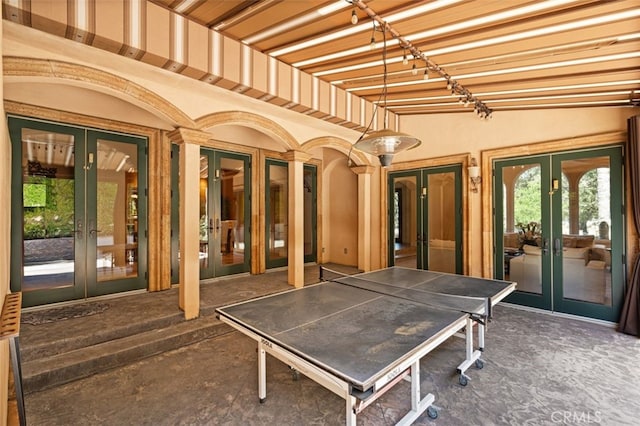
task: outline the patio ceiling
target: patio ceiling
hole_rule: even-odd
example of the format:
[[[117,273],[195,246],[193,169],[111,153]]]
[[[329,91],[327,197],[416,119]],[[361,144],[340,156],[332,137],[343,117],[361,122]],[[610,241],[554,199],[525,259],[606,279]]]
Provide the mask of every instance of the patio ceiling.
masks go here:
[[[483,112],[568,107],[640,106],[640,3],[636,0],[605,1],[585,0],[442,0],[426,1],[404,0],[234,0],[216,1],[194,0],[152,0],[153,2],[299,69],[372,102],[383,102],[383,39],[386,35],[387,91],[386,106],[397,115],[471,111],[475,107]],[[352,23],[354,12],[358,19]]]

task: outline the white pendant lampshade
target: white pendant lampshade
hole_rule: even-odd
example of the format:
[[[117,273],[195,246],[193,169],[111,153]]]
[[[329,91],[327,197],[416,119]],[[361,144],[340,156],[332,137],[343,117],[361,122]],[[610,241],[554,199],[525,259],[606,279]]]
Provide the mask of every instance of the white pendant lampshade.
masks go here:
[[[379,131],[375,131],[364,137],[357,142],[354,147],[359,150],[376,156],[379,158],[381,165],[385,167],[390,165],[394,154],[403,151],[414,148],[420,145],[421,141],[414,137],[404,133],[398,132],[388,129],[384,129]]]

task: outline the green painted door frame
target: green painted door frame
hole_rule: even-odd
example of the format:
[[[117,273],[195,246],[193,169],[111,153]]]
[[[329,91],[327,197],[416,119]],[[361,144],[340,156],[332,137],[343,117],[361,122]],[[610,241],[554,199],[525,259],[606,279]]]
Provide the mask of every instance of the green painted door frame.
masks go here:
[[[455,273],[461,274],[463,270],[462,242],[462,190],[461,173],[462,169],[460,165],[443,166],[392,172],[388,176],[388,192],[389,196],[388,207],[388,266],[396,265],[395,252],[395,231],[396,208],[395,204],[396,182],[403,179],[411,182],[416,187],[410,200],[404,200],[403,204],[407,206],[415,206],[415,215],[406,213],[405,220],[415,220],[416,242],[416,268],[421,269],[428,269],[431,261],[429,254],[432,237],[430,230],[429,202],[430,178],[447,174],[453,176],[454,200],[454,232],[455,246],[453,250],[455,258]]]
[[[24,307],[74,300],[143,288],[147,288],[147,173],[146,138],[45,121],[23,117],[8,116],[8,124],[12,147],[12,186],[11,291],[22,291]],[[131,242],[127,248],[132,261],[126,264],[124,251],[125,229],[124,216],[127,212],[125,208],[118,208],[126,204],[123,166],[126,162],[136,180],[128,186],[135,189],[135,242]],[[24,257],[24,248],[27,241],[43,246],[52,245],[46,261],[28,260]],[[107,145],[122,147],[131,155],[117,152],[124,160],[116,174],[114,165],[109,166],[105,154]],[[26,195],[33,185],[45,187],[41,203],[32,207],[32,195]],[[41,231],[31,230],[32,224],[41,221],[49,222]],[[99,173],[112,175],[114,182],[98,181]],[[36,149],[48,152],[43,165],[38,156]],[[122,238],[123,244],[112,242],[115,238]],[[24,143],[31,152],[23,152]],[[104,204],[97,203],[100,197]]]
[[[288,177],[288,164],[286,161],[271,159],[266,159],[265,164],[265,262],[267,269],[280,267],[284,267],[288,265],[288,188],[289,184]]]
[[[206,212],[210,212],[201,225],[201,231],[208,246],[209,262],[201,266],[200,275],[201,279],[230,275],[250,271],[251,235],[250,221],[251,215],[251,159],[248,155],[206,148],[201,148],[201,157],[206,159],[208,165],[206,201],[201,199],[201,203],[206,202]],[[222,163],[232,162],[240,166],[242,175],[241,182],[235,182],[236,178],[226,176],[227,170]],[[229,216],[229,212],[237,209],[237,216],[244,220],[244,224],[238,224],[228,229],[223,226],[225,222],[235,219]],[[234,182],[232,186],[240,188],[238,192],[238,199],[229,199],[225,191],[235,191],[235,189],[222,187],[227,178]],[[238,251],[241,255],[241,259],[236,259],[234,247],[226,247],[237,242],[242,243],[244,248]],[[221,234],[225,231],[235,235],[234,239]],[[226,256],[233,256],[232,260],[222,259]],[[229,169],[229,173],[238,171]]]
[[[315,165],[305,164],[304,167],[305,212],[305,239],[304,237],[305,250],[304,261],[307,263],[317,262],[317,168]]]
[[[505,177],[511,170],[539,168],[538,204],[540,209],[540,233],[538,237],[541,262],[539,272],[540,292],[520,289],[507,298],[509,302],[556,312],[582,316],[614,322],[618,320],[622,304],[625,281],[625,225],[623,146],[614,146],[494,161],[494,187],[495,275],[499,279],[514,279],[513,268],[514,263],[525,263],[513,257],[527,256],[526,251],[507,255],[503,236],[506,231],[506,204],[505,191],[515,190],[506,188]],[[606,226],[611,233],[607,241],[609,247],[602,245],[574,249],[566,243],[573,237],[567,235],[567,204],[578,210],[580,193],[577,188],[569,187],[567,175],[569,168],[565,170],[564,165],[591,162],[595,164],[584,168],[587,172],[601,167],[608,176],[604,181],[609,185],[602,190],[608,200],[607,214],[611,221]],[[597,276],[605,290],[604,302],[597,302],[585,297],[572,296],[571,281],[585,286]],[[579,259],[571,259],[572,253],[578,253]],[[586,172],[581,170],[577,175],[586,176]],[[583,252],[589,253],[585,259],[581,257]],[[584,234],[588,240],[594,236]]]

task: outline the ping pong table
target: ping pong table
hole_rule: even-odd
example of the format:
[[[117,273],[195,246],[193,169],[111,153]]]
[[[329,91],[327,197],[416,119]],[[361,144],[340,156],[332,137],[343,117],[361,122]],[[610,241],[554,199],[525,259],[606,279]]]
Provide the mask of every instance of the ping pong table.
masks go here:
[[[420,387],[420,359],[457,333],[466,339],[466,358],[457,368],[461,385],[467,385],[466,370],[473,365],[482,369],[484,362],[480,357],[484,348],[485,323],[491,316],[491,308],[515,290],[515,283],[398,267],[351,275],[343,275],[328,281],[215,309],[219,319],[258,342],[258,391],[260,403],[266,400],[266,354],[269,354],[346,400],[346,425],[356,425],[356,416],[385,392],[404,379],[411,383],[411,409],[397,424],[412,424],[425,410],[431,419],[439,415],[433,404],[435,397],[430,392],[423,397]],[[478,348],[474,347],[473,328],[477,328]],[[321,277],[326,274],[321,267]]]

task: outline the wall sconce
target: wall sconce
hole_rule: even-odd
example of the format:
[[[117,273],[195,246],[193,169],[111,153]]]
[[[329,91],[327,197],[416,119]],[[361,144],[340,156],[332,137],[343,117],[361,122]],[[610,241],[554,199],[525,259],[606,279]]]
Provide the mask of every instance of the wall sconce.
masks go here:
[[[471,184],[471,192],[477,193],[481,182],[480,167],[478,166],[475,158],[472,158],[469,166],[468,167],[468,173]]]

